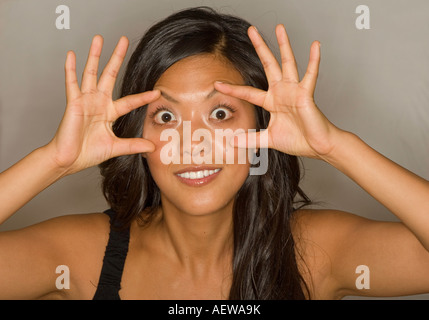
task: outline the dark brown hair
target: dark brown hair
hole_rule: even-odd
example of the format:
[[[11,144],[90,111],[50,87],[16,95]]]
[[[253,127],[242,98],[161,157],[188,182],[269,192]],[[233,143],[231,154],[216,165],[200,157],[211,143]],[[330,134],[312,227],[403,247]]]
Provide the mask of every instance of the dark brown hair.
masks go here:
[[[300,166],[297,158],[269,148],[268,153],[268,171],[263,175],[249,175],[237,194],[235,199],[233,213],[234,251],[233,260],[233,279],[229,299],[304,299],[309,296],[307,287],[298,269],[294,241],[291,230],[291,221],[298,196],[301,204],[308,204],[309,200],[298,186],[301,176]],[[121,97],[132,94],[152,90],[157,80],[174,63],[189,56],[201,54],[217,54],[227,59],[241,74],[246,84],[264,90],[268,90],[268,83],[261,63],[247,35],[250,24],[242,19],[231,15],[221,14],[207,7],[199,7],[181,11],[170,16],[151,27],[141,39],[128,64],[122,85]],[[126,228],[137,217],[142,224],[149,222],[154,212],[161,204],[160,190],[152,178],[146,160],[139,154],[110,159],[100,165],[103,182],[103,192],[111,208],[117,212],[117,220]],[[118,137],[142,137],[145,108],[139,108],[117,120],[112,128]],[[269,113],[260,107],[255,107],[258,128],[266,128],[270,117]]]

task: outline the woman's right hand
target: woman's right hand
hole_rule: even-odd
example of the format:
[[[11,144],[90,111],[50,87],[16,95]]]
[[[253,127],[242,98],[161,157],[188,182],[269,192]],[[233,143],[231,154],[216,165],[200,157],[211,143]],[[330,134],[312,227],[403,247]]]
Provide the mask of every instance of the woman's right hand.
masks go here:
[[[122,155],[150,152],[154,151],[155,146],[151,141],[141,138],[117,138],[112,130],[112,124],[119,117],[137,108],[156,100],[160,94],[159,90],[150,91],[124,97],[115,101],[111,100],[116,79],[128,47],[128,41],[127,37],[121,37],[109,61],[97,82],[97,76],[98,66],[103,44],[103,38],[97,34],[93,39],[87,61],[82,78],[81,88],[79,88],[76,73],[76,57],[72,51],[68,51],[65,67],[67,106],[65,113],[56,134],[52,140],[46,147],[55,163],[66,175],[74,173],[95,165],[114,157]]]

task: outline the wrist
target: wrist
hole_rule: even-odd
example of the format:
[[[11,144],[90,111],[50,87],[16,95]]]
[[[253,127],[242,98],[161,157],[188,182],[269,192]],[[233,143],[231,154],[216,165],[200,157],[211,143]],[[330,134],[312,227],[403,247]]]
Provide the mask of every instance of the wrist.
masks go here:
[[[56,151],[52,141],[49,143],[39,148],[34,151],[35,155],[40,163],[42,163],[46,171],[54,177],[56,177],[56,180],[70,174],[70,170],[66,167],[59,164],[59,163],[56,159]]]
[[[337,128],[332,132],[331,144],[331,148],[329,152],[323,155],[319,155],[320,159],[338,168],[341,164],[345,157],[345,152],[353,145],[353,141],[356,141],[356,139],[359,139],[356,135],[350,132],[346,131]]]
[[[45,146],[34,150],[28,155],[0,174],[0,183],[2,187],[0,194],[0,202],[2,206],[0,210],[0,224],[4,221],[20,208],[42,191],[67,174],[64,169],[58,167],[52,159],[50,147]]]

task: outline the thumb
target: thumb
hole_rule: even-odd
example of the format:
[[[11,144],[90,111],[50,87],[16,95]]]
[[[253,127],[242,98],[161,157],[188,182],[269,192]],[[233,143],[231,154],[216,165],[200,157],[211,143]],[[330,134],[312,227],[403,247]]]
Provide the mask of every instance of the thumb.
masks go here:
[[[243,133],[233,136],[229,143],[231,146],[239,148],[270,148],[269,139],[269,131],[266,129],[256,132],[255,130],[251,130],[247,133]]]
[[[115,157],[123,155],[128,155],[142,153],[151,152],[155,151],[155,145],[149,140],[141,138],[119,138],[116,142],[113,147],[112,153],[112,157]]]

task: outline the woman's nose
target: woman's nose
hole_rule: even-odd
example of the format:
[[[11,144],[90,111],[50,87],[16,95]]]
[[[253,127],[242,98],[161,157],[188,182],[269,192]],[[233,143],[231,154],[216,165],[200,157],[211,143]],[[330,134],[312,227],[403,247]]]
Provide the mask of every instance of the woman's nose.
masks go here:
[[[213,137],[213,132],[201,121],[183,121],[181,127],[179,128],[181,142],[179,146],[180,150],[179,152],[182,156],[182,163],[187,164],[196,163],[194,164],[212,163]]]

